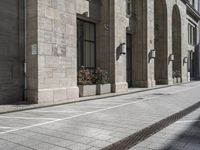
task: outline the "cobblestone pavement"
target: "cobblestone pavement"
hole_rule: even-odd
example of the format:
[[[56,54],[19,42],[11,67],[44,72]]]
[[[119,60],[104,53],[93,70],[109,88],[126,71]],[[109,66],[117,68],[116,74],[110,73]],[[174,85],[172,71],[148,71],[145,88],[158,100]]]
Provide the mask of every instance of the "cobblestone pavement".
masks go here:
[[[24,111],[0,115],[0,150],[20,150],[33,149],[60,150],[64,149],[85,150],[94,150],[103,148],[145,128],[155,123],[200,101],[200,95],[199,90],[200,86],[200,82],[193,82],[193,83],[155,90],[109,98],[99,100],[83,102],[45,108]],[[200,136],[199,132],[200,122],[200,111],[199,109],[178,121],[133,147],[131,149],[141,150],[152,149],[172,149],[191,150],[200,148]]]

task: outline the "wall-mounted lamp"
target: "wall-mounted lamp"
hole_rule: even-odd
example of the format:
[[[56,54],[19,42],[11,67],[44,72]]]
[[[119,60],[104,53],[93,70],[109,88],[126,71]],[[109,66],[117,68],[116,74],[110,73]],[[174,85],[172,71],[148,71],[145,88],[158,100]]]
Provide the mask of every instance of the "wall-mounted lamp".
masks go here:
[[[173,54],[170,54],[169,59],[169,61],[174,61],[175,58]]]
[[[184,57],[183,61],[184,63],[188,63],[188,57]]]
[[[151,59],[155,59],[156,57],[156,50],[154,49],[153,48],[150,52],[150,57]]]
[[[121,43],[120,46],[120,54],[124,54],[125,56],[126,52],[126,43]]]

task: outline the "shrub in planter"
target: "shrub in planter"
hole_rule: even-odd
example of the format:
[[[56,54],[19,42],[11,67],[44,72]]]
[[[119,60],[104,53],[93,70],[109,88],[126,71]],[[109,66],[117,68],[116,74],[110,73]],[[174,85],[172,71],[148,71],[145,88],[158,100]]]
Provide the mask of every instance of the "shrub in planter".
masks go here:
[[[94,76],[88,69],[84,69],[86,68],[82,66],[79,70],[78,75],[78,81],[79,93],[80,97],[91,96],[96,95],[96,85],[93,84],[95,80]]]
[[[95,71],[95,83],[98,84],[105,84],[109,83],[109,81],[108,72],[104,70],[103,70],[98,67]]]
[[[109,82],[108,72],[99,68],[97,68],[95,72],[95,82],[97,85],[97,95],[109,93],[111,92],[111,84]]]
[[[92,85],[94,81],[94,76],[87,68],[86,70],[84,66],[83,66],[79,69],[78,76],[78,85]]]

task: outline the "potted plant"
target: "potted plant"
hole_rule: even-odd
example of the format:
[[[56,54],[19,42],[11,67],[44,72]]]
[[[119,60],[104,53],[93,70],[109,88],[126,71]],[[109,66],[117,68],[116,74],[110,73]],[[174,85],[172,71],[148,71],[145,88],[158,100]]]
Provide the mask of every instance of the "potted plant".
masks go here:
[[[173,77],[174,83],[181,83],[181,72],[176,70],[176,71],[173,72]]]
[[[79,69],[78,76],[78,81],[79,93],[80,97],[91,96],[97,95],[96,94],[96,85],[94,83],[94,76],[87,68],[86,70],[84,66],[83,66]]]
[[[96,94],[99,95],[104,94],[111,93],[111,84],[109,82],[108,72],[99,68],[97,68],[95,72],[95,82],[97,85]]]

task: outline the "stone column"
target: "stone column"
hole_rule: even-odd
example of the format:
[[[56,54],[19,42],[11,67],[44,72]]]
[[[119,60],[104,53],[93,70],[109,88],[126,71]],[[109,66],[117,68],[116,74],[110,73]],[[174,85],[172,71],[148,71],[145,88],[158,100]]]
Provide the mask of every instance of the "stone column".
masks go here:
[[[126,15],[126,1],[118,0],[113,0],[113,6],[114,6],[113,10],[111,9],[113,12],[109,12],[112,14],[113,13],[113,15],[110,19],[112,24],[111,27],[111,37],[110,37],[112,40],[110,41],[111,43],[111,48],[113,51],[114,56],[111,64],[114,65],[111,67],[116,69],[114,70],[113,70],[115,78],[114,79],[114,83],[112,87],[113,92],[123,92],[128,90],[128,86],[126,78],[126,54],[121,54],[121,45],[122,43],[126,43],[126,28],[128,25],[128,19]],[[112,38],[112,33],[114,37],[113,38],[113,39]]]
[[[78,98],[79,92],[77,85],[77,60],[76,27],[76,3],[69,0],[50,1],[38,0],[27,1],[27,9],[28,13],[27,20],[27,29],[28,39],[27,43],[28,57],[28,91],[29,101],[36,103],[55,103],[61,101],[71,100]]]
[[[173,68],[172,70],[173,60],[172,62],[169,58],[171,57],[169,56],[173,54],[172,51],[172,14],[173,4],[172,4],[168,1],[166,1],[167,5],[167,17],[168,15],[167,22],[167,39],[168,43],[167,41],[168,53],[168,84],[171,85],[173,84]]]
[[[127,25],[126,10],[126,5],[125,1],[117,0],[102,0],[101,13],[101,17],[100,21],[97,25],[97,66],[101,66],[100,67],[109,71],[110,78],[112,85],[112,92],[123,92],[128,90],[128,85],[126,81],[126,55],[120,54],[120,44],[122,43],[126,43],[126,29]]]
[[[109,36],[110,31],[109,22],[109,15],[110,17],[109,8],[109,3],[111,3],[107,0],[102,0],[101,2],[100,13],[100,17],[99,22],[96,23],[96,35],[97,33],[96,40],[96,59],[97,67],[99,67],[109,72],[109,76],[113,76],[111,74],[111,59],[110,61],[111,55],[109,47],[110,43]]]
[[[187,11],[185,10],[187,10],[186,6],[182,3],[179,2],[178,5],[179,3],[179,9],[181,17],[181,48],[182,52],[181,57],[181,63],[182,79],[183,84],[184,82],[188,82],[188,66],[187,62],[184,62],[184,58],[187,57],[188,57],[188,49],[189,51],[188,42],[188,32],[184,32],[184,31],[188,31],[188,21],[187,17],[184,16],[187,16]]]
[[[37,38],[38,34],[37,31],[38,27],[37,22],[38,24],[37,13],[38,15],[37,9],[38,11],[37,5],[37,1],[35,0],[26,0],[26,32],[26,55],[26,76],[27,88],[26,92],[27,100],[30,102],[34,102],[35,104],[38,100],[38,59],[38,55],[34,54],[32,54],[32,45],[37,45]]]
[[[133,52],[133,66],[135,69],[133,72],[133,77],[134,81],[133,85],[137,87],[151,87],[155,86],[154,67],[154,59],[151,59],[150,56],[151,51],[154,50],[154,1],[152,0],[135,0],[133,9],[134,11],[134,32],[133,39],[134,37]]]

